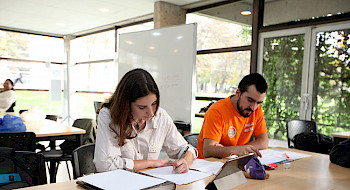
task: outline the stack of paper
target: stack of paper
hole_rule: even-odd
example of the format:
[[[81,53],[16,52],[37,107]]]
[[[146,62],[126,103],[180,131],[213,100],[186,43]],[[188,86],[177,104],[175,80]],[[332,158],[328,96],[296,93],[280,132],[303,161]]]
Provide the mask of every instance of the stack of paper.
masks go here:
[[[277,149],[263,149],[265,150],[260,150],[261,155],[262,153],[262,158],[258,157],[258,158],[262,164],[269,164],[280,163],[286,161],[290,161],[307,157],[311,156],[312,155],[303,154],[290,151],[286,151]]]

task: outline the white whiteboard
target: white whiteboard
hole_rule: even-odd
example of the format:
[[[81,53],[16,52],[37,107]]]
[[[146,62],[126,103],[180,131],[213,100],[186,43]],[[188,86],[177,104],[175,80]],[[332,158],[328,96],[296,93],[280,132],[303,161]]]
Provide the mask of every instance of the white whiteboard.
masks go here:
[[[192,105],[194,98],[196,51],[196,23],[191,24],[180,25],[138,32],[123,34],[119,34],[118,63],[118,81],[126,72],[136,68],[142,68],[151,73],[155,80],[160,91],[160,106],[166,110],[173,120],[179,120],[193,124],[194,114],[192,110]]]

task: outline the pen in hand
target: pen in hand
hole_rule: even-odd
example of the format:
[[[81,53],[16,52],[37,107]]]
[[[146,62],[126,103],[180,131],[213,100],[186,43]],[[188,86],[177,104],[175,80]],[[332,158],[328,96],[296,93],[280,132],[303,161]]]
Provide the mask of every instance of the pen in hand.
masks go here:
[[[178,160],[181,160],[184,156],[188,150],[189,148],[189,146],[187,146],[185,150],[182,154]],[[174,162],[173,173],[177,173],[175,170],[180,166],[183,164],[184,163],[182,163],[178,165],[177,166]]]

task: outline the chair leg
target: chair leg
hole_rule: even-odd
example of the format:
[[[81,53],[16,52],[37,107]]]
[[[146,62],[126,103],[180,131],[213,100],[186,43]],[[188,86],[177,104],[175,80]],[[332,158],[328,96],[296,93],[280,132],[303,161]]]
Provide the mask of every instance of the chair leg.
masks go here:
[[[66,161],[67,170],[68,172],[69,180],[71,180],[70,169],[69,171],[68,161]]]

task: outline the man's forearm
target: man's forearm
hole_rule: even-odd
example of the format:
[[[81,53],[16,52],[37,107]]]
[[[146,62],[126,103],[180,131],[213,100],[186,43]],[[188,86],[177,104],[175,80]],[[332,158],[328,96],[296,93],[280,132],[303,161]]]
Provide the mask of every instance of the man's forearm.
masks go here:
[[[257,139],[247,144],[250,145],[251,145],[259,149],[259,150],[264,149],[266,149],[268,146],[268,139],[260,138],[261,139]]]
[[[231,152],[233,147],[214,146],[207,146],[203,151],[203,152],[205,158],[212,157],[222,158],[227,157],[231,155]]]

